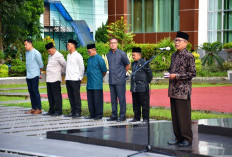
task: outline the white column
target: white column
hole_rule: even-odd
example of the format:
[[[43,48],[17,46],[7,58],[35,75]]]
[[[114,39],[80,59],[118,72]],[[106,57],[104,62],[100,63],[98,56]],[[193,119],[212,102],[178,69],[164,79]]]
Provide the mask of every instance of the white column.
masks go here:
[[[199,29],[198,32],[198,46],[202,45],[204,42],[208,42],[208,0],[199,0],[199,8],[198,29]]]
[[[41,29],[41,35],[43,39],[44,37],[44,14],[41,14],[40,19],[40,23],[42,28]]]

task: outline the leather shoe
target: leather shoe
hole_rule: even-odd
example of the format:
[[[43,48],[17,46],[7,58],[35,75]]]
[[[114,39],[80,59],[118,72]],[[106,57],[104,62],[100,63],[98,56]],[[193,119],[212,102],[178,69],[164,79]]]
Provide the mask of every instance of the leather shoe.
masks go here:
[[[101,120],[103,118],[101,117],[95,117],[94,120]]]
[[[87,116],[83,118],[87,119],[94,119],[94,118],[90,116]]]
[[[61,113],[55,113],[50,116],[61,116],[63,114]]]
[[[183,142],[179,143],[178,147],[179,146],[180,147],[184,147],[191,146],[191,143],[189,141],[185,140]]]
[[[131,119],[133,120],[128,121],[131,122],[136,122],[141,120]]]
[[[35,114],[42,114],[42,110],[38,109],[37,109],[32,113]]]
[[[72,118],[77,118],[81,117],[81,114],[77,113],[76,112],[73,116],[72,114]]]
[[[148,123],[148,119],[143,119],[144,124],[145,123]]]
[[[118,118],[116,117],[110,117],[110,118],[106,120],[108,121],[117,121]]]
[[[32,114],[36,111],[33,109],[30,110],[24,113],[28,114]]]
[[[176,139],[174,140],[168,141],[168,144],[171,145],[177,145],[179,143]]]
[[[118,119],[117,122],[122,122],[126,120],[126,118],[124,117],[122,117]]]
[[[72,113],[69,113],[69,114],[64,117],[71,117],[75,114]]]

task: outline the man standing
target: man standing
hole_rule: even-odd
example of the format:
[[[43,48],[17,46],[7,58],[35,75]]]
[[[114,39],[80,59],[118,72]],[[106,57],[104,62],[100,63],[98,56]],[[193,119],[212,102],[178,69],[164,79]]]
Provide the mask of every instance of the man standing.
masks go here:
[[[118,45],[118,42],[116,38],[112,38],[111,40],[110,38],[110,46],[111,50],[108,52],[107,57],[109,65],[109,82],[111,98],[112,110],[112,116],[106,121],[115,121],[117,120],[118,122],[125,121],[126,119],[126,99],[125,95],[126,89],[126,82],[125,77],[126,79],[126,73],[129,69],[130,67],[130,63],[125,52],[121,50],[117,49]],[[119,99],[120,109],[120,115],[118,120],[117,108],[118,104],[118,100],[116,99]]]
[[[95,44],[88,44],[87,47],[88,53],[90,57],[89,56],[87,67],[87,90],[88,106],[90,114],[90,116],[86,118],[89,119],[93,119],[97,120],[102,119],[103,113],[103,78],[106,74],[107,70],[105,63],[105,62],[99,54],[98,56],[95,46]]]
[[[81,80],[82,80],[84,73],[84,65],[83,58],[80,53],[79,54],[76,50],[76,47],[78,43],[74,40],[73,39],[69,39],[68,41],[67,48],[70,53],[68,54],[67,59],[66,74],[66,78],[65,76],[67,90],[70,103],[71,107],[71,113],[66,116],[69,117],[76,118],[81,117],[81,107],[80,88]]]
[[[45,114],[44,115],[58,116],[62,115],[62,102],[61,87],[60,85],[62,81],[62,73],[64,74],[65,72],[66,62],[62,54],[56,50],[52,42],[47,44],[46,43],[45,48],[46,48],[48,53],[49,53],[48,62],[46,70],[46,80],[48,97],[50,108],[49,106],[49,111]]]
[[[178,32],[175,39],[175,48],[178,50],[171,56],[171,64],[169,70],[170,75],[169,78],[169,88],[168,95],[170,98],[171,108],[172,120],[173,128],[175,136],[175,140],[169,141],[168,144],[173,145],[177,145],[177,143],[180,147],[191,146],[193,137],[191,126],[191,100],[192,78],[196,76],[195,61],[194,57],[191,53],[187,51],[186,47],[188,43],[189,35],[183,32]]]
[[[142,108],[142,112],[143,122],[148,122],[149,114],[149,99],[150,101],[149,92],[149,83],[151,82],[153,75],[151,70],[149,64],[148,64],[144,66],[144,67],[131,77],[131,88],[133,104],[134,118],[129,122],[133,122],[140,121],[141,113],[141,106]],[[145,61],[141,58],[141,48],[137,47],[132,49],[132,57],[134,61],[132,64],[132,72],[136,71],[139,68],[144,65]]]
[[[42,78],[41,74],[43,66],[43,63],[41,54],[33,47],[31,39],[25,39],[24,42],[25,49],[27,50],[26,55],[26,78],[28,89],[30,96],[31,101],[32,109],[25,113],[30,114],[41,114],[42,112],[41,108],[42,108],[41,104],[41,100],[39,91],[38,86],[39,88],[39,78]]]

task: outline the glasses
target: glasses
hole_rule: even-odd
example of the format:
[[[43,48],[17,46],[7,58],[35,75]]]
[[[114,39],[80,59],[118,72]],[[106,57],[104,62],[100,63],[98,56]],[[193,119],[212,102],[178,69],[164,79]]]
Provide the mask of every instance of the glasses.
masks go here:
[[[116,44],[118,43],[116,42],[110,42],[111,45]]]
[[[173,41],[180,43],[178,42],[185,41],[187,40],[176,39]]]

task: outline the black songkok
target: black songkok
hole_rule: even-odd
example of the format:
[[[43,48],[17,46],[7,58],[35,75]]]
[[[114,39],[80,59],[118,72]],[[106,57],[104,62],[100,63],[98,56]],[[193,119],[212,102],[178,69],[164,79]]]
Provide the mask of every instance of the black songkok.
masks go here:
[[[46,50],[53,48],[54,46],[52,42],[49,43],[45,45]]]
[[[182,32],[178,31],[180,32],[177,32],[176,38],[179,37],[177,38],[182,38],[188,41],[189,37],[190,36],[186,33]]]
[[[95,48],[95,44],[88,44],[87,47],[87,49],[90,49]]]
[[[78,42],[72,39],[70,39],[69,38],[68,43],[71,43],[75,45],[76,47],[78,44]]]
[[[141,48],[139,47],[135,47],[132,49],[132,53],[133,52],[141,53]]]

